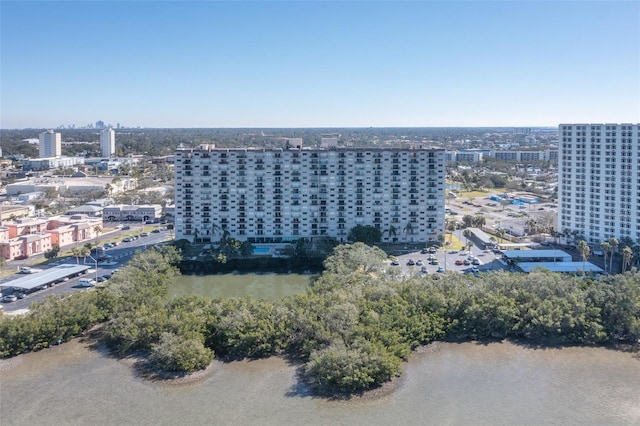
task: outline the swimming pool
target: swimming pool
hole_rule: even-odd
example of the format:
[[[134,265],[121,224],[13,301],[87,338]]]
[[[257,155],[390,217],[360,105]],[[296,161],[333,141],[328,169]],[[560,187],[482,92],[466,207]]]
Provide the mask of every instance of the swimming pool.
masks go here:
[[[267,247],[257,247],[253,249],[253,254],[256,255],[260,255],[269,254],[271,250],[271,248]]]

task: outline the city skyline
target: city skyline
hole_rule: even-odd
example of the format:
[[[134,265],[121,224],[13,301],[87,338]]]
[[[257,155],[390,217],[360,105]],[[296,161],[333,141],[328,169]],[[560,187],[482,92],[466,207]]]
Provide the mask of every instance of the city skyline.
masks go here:
[[[586,123],[637,123],[640,119],[640,4],[636,2],[209,2],[1,2],[1,128],[52,128],[70,122],[123,122],[142,127],[177,128],[200,127],[294,128],[325,127],[486,127],[555,126],[563,122]]]

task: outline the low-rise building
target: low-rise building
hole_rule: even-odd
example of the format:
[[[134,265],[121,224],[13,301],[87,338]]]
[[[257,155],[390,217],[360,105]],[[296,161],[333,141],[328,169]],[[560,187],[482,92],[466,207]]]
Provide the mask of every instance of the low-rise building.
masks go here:
[[[159,219],[161,216],[162,210],[162,206],[158,204],[151,205],[114,205],[105,207],[103,211],[103,219],[110,221],[145,221]]]

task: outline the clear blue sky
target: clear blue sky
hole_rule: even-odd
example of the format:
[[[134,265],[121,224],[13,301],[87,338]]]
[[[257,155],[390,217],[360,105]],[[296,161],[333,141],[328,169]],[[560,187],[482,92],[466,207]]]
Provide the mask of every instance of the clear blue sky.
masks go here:
[[[554,126],[563,122],[640,122],[640,1],[614,2],[501,1],[329,2],[216,1],[182,2],[152,1],[26,2],[1,0],[0,128],[44,127],[105,122],[147,127],[324,127],[449,126]]]

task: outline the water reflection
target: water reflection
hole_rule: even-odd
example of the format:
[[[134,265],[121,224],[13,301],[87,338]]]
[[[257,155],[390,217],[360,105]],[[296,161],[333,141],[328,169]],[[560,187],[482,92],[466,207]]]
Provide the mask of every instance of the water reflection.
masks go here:
[[[90,342],[74,342],[0,363],[2,377],[0,413],[3,425],[87,424],[108,425],[220,424],[224,425],[341,424],[347,425],[504,424],[561,424],[565,425],[606,424],[640,424],[640,361],[631,354],[597,348],[531,349],[507,343],[477,344],[438,344],[433,352],[413,354],[396,389],[378,398],[331,401],[311,396],[296,380],[296,366],[280,358],[215,364],[214,373],[197,383],[175,386],[141,380],[126,363],[106,356],[88,347]]]
[[[249,297],[257,299],[267,299],[272,300],[295,294],[303,294],[308,286],[316,276],[307,274],[247,273],[232,273],[226,274],[204,275],[200,276],[190,275],[177,276],[169,290],[169,294],[175,297],[185,295],[199,295],[212,298]]]

